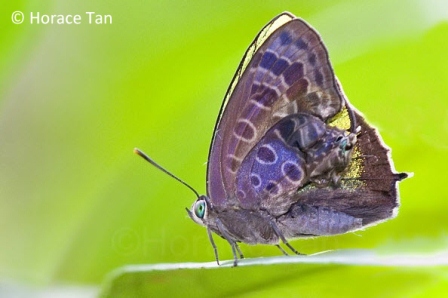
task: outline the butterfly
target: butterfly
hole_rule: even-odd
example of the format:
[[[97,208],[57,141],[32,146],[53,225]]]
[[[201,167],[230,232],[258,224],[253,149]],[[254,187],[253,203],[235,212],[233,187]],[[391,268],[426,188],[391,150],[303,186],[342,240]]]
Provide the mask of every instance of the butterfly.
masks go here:
[[[261,30],[246,52],[226,93],[215,127],[209,153],[207,173],[207,195],[200,195],[191,187],[153,162],[139,150],[138,153],[167,173],[183,183],[195,192],[197,199],[187,211],[192,220],[205,227],[219,265],[217,249],[212,234],[218,234],[230,244],[236,266],[239,258],[244,257],[237,243],[277,245],[285,255],[285,251],[279,244],[284,243],[293,253],[300,254],[289,244],[288,239],[311,236],[333,235],[358,230],[396,216],[399,204],[398,182],[409,176],[405,173],[396,173],[390,155],[390,150],[384,143],[378,133],[349,102],[332,68],[327,51],[318,33],[304,21],[285,11],[273,19]]]

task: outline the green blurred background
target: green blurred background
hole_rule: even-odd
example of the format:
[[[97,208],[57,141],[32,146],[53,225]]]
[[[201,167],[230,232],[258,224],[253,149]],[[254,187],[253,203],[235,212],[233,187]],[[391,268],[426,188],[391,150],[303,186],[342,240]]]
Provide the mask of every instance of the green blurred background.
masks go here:
[[[329,249],[364,248],[386,252],[432,252],[448,249],[448,194],[446,169],[448,165],[448,2],[443,0],[287,1],[40,1],[3,1],[0,16],[0,283],[0,291],[11,284],[29,287],[61,285],[98,285],[109,271],[126,264],[171,262],[212,261],[214,257],[205,230],[188,219],[185,210],[195,199],[191,192],[133,154],[131,149],[138,147],[204,194],[207,155],[213,128],[225,92],[245,50],[262,26],[279,13],[287,10],[311,23],[321,34],[329,50],[332,63],[350,101],[379,129],[386,143],[393,148],[393,158],[398,171],[414,172],[414,177],[400,184],[402,207],[397,218],[365,231],[340,236],[296,241],[292,243],[300,252],[313,253]],[[30,11],[45,14],[80,14],[84,19],[82,25],[31,25],[28,18]],[[278,255],[277,248],[241,245],[246,257]],[[86,11],[113,16],[113,24],[88,25]],[[226,243],[216,239],[221,259],[232,258],[231,251]],[[11,13],[17,10],[23,11],[27,19],[20,25],[12,24]],[[436,285],[446,290],[447,272],[443,272],[444,281],[436,280]]]

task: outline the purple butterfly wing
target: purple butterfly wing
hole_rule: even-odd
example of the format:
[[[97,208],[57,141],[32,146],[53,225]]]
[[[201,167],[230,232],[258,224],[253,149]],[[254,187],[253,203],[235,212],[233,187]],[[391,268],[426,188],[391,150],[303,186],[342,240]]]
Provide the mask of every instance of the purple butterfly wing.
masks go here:
[[[329,61],[327,52],[318,34],[308,24],[288,13],[283,13],[269,23],[259,34],[246,53],[238,69],[230,86],[219,115],[210,149],[207,177],[208,194],[215,206],[222,206],[229,203],[241,204],[236,197],[238,187],[236,182],[237,174],[249,152],[275,123],[286,116],[300,112],[305,112],[326,121],[340,112],[345,104],[344,96],[335,77]]]

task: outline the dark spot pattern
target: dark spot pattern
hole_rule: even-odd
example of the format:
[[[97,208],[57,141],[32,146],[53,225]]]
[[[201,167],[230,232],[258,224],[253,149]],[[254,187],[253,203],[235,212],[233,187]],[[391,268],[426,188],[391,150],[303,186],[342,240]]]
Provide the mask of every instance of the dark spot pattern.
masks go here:
[[[306,41],[305,43],[302,38],[299,38],[295,43],[298,49],[301,50],[307,50],[308,48],[307,43],[306,45]]]
[[[268,51],[263,54],[260,64],[261,67],[265,69],[270,69],[277,59],[277,55]]]
[[[308,92],[308,88],[309,82],[304,78],[302,78],[293,83],[287,91],[286,94],[290,101],[292,101],[296,99],[300,96],[307,93]]]
[[[239,161],[231,157],[228,157],[228,160],[230,164],[229,167],[231,170],[231,171],[235,172],[239,169],[240,163]]]
[[[283,170],[284,174],[288,177],[289,180],[294,181],[300,181],[302,178],[302,173],[301,171],[296,164],[289,162],[287,162],[283,164]]]
[[[270,148],[266,146],[261,146],[258,150],[257,154],[257,158],[262,162],[270,164],[275,162],[276,160],[276,153]]]
[[[276,63],[274,65],[271,71],[276,75],[278,76],[279,75],[289,66],[289,64],[286,60],[282,59],[278,59]]]
[[[286,83],[290,86],[304,75],[304,71],[303,64],[299,62],[294,62],[296,63],[291,64],[283,73],[284,78]]]
[[[313,66],[315,66],[316,62],[316,55],[314,53],[310,53],[308,57],[308,62]]]
[[[261,181],[259,177],[256,175],[252,174],[251,177],[251,184],[255,187],[257,188],[258,187],[261,185]]]
[[[322,73],[320,71],[316,70],[315,73],[315,78],[317,85],[320,85],[318,86],[323,87],[323,81],[324,79]]]
[[[270,181],[266,186],[266,190],[272,194],[278,194],[279,190],[279,188],[275,182]]]
[[[263,86],[259,86],[256,90],[253,89],[252,91],[257,93],[252,96],[252,99],[258,102],[264,106],[266,107],[270,107],[274,102],[277,98],[277,92],[274,90],[268,87],[269,86],[261,85]]]
[[[255,132],[252,127],[245,122],[243,121],[238,121],[236,125],[234,130],[235,134],[243,138],[243,139],[250,140],[255,136]]]
[[[292,42],[292,38],[288,32],[284,32],[280,35],[281,45],[286,46],[284,45],[288,45]]]

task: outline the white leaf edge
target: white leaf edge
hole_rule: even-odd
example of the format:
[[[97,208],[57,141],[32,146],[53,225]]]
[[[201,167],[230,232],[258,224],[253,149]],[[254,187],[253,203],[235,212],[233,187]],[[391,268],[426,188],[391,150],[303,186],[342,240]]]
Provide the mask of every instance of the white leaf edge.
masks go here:
[[[325,251],[310,255],[284,256],[269,257],[251,258],[238,260],[238,267],[261,265],[292,264],[337,264],[361,266],[376,266],[399,267],[423,267],[444,266],[448,266],[448,250],[426,253],[410,253],[382,254],[369,250],[354,249],[352,250],[347,250]],[[233,267],[233,260],[227,260],[221,261],[219,265],[214,261],[199,263],[198,262],[176,263],[143,264],[127,265],[119,268],[111,272],[112,276],[122,275],[127,273],[138,272],[165,271],[183,269],[211,269]]]

